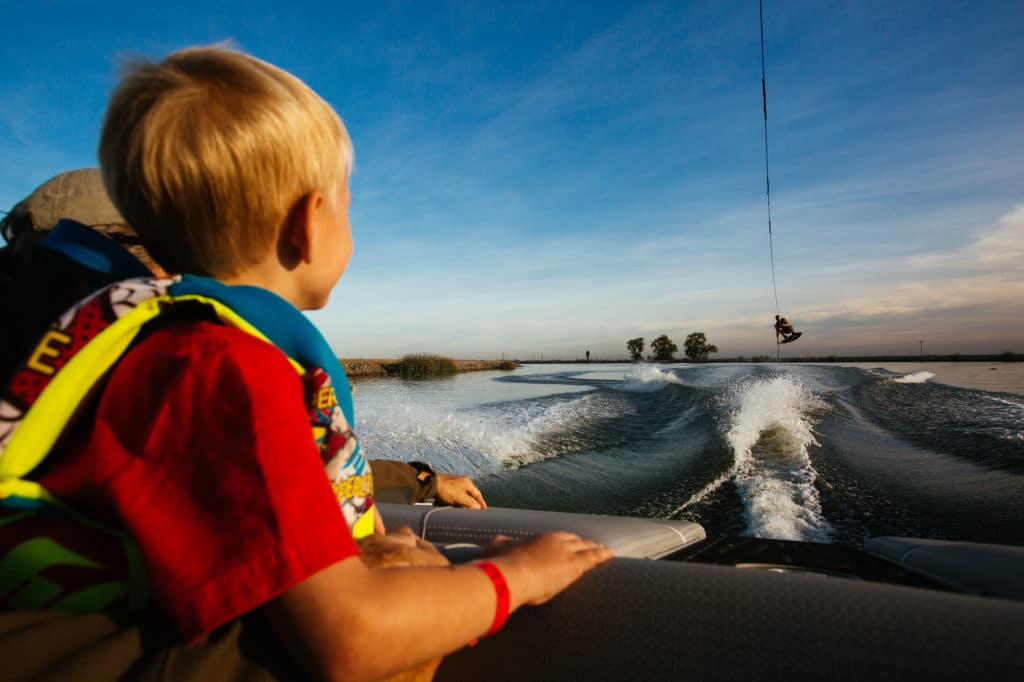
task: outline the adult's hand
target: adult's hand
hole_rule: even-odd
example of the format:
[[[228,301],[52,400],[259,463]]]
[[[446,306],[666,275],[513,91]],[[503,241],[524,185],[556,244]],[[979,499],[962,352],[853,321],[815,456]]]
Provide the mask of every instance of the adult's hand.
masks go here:
[[[473,509],[486,509],[487,505],[482,494],[470,478],[466,476],[453,474],[437,473],[437,487],[436,498],[446,504]]]

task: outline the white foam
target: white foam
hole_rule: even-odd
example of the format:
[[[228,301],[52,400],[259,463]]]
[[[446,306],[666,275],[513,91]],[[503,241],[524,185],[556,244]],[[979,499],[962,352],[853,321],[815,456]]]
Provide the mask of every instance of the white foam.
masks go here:
[[[987,394],[978,394],[979,398],[989,401],[993,405],[984,411],[991,415],[994,420],[998,420],[1001,424],[992,426],[992,434],[1005,440],[1016,441],[1024,440],[1024,430],[1020,430],[1024,425],[1024,403]]]
[[[735,467],[731,467],[726,473],[713,480],[692,496],[684,503],[678,507],[669,514],[667,518],[672,518],[681,512],[690,507],[701,502],[709,495],[716,490],[720,488],[723,484],[732,479],[735,474]]]
[[[675,384],[682,385],[682,382],[677,375],[672,372],[666,371],[655,365],[638,365],[630,372],[623,375],[623,382],[615,387],[625,391],[640,392],[646,392],[659,390],[669,384]]]
[[[993,402],[999,403],[1005,405],[1021,409],[1024,409],[1024,403],[1016,401],[989,395],[983,395],[983,397]]]
[[[935,374],[931,372],[923,370],[892,379],[890,380],[895,383],[918,384],[924,383],[933,378],[934,378]]]
[[[822,515],[819,495],[814,484],[817,476],[808,453],[808,446],[817,444],[813,434],[812,413],[825,405],[798,380],[788,375],[739,384],[727,395],[729,414],[725,436],[734,453],[734,461],[730,470],[707,485],[674,512],[679,512],[701,501],[731,479],[734,483],[744,504],[747,521],[747,532],[756,537],[827,542],[831,534],[831,527]]]
[[[554,456],[542,451],[536,444],[544,435],[561,431],[569,424],[604,416],[605,405],[589,393],[565,401],[503,405],[500,411],[488,409],[484,404],[468,409],[456,409],[442,404],[411,401],[378,403],[364,408],[359,418],[358,431],[370,457],[410,459],[417,458],[448,471],[458,471],[469,474],[483,474],[521,466]]]

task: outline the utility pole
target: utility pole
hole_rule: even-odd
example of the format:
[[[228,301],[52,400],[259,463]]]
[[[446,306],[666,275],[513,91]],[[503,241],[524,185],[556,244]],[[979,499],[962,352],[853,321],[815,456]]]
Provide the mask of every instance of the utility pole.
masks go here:
[[[922,363],[923,361],[923,348],[924,340],[922,339],[919,341],[920,345],[920,356]]]

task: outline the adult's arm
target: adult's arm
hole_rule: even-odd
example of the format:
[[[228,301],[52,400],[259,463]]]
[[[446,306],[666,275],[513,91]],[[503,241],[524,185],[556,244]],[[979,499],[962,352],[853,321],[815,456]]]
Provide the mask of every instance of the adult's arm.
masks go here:
[[[434,497],[445,504],[476,509],[487,508],[483,495],[474,483],[468,476],[435,472],[429,465],[421,462],[413,462],[409,463],[391,460],[369,460],[374,477],[375,497],[378,502],[414,504]]]
[[[372,459],[369,463],[373,474],[375,499],[379,502],[412,504],[435,497],[437,490],[437,477],[432,474],[423,476],[421,471],[412,465],[401,461]]]

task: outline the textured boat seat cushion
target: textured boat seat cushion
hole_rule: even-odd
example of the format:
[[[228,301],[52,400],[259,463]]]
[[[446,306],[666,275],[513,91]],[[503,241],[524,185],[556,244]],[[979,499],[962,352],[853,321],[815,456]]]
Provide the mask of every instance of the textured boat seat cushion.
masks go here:
[[[500,632],[444,658],[435,681],[483,680],[490,682],[537,680],[597,682],[604,680],[704,682],[723,680],[762,680],[851,682],[911,680],[1024,680],[1024,603],[805,573],[788,573],[683,562],[616,559],[593,569],[545,605],[516,610]]]

